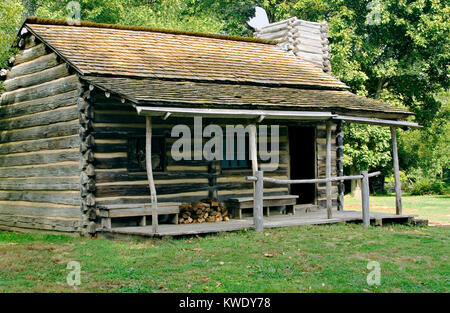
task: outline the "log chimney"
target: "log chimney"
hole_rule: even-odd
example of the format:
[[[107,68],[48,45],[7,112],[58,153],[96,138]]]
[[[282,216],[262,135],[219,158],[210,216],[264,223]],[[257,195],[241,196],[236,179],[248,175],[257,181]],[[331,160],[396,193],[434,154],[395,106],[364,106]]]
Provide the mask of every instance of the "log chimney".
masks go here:
[[[331,74],[330,51],[328,37],[328,29],[327,22],[315,22],[300,20],[296,16],[288,19],[262,26],[255,31],[255,36],[262,39],[273,40],[278,41],[281,48],[286,51],[291,51],[297,57],[302,60],[310,62],[324,71]]]

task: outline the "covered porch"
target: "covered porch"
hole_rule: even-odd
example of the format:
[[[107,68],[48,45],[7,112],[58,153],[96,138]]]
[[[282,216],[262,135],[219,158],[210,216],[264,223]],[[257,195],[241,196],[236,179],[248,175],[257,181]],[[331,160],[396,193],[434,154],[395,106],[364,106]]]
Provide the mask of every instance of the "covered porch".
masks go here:
[[[250,110],[203,109],[199,108],[179,108],[136,106],[137,113],[146,118],[146,151],[147,175],[152,202],[140,205],[146,212],[138,226],[132,226],[111,228],[110,222],[106,224],[104,228],[99,229],[99,235],[106,238],[180,236],[254,229],[260,231],[265,228],[342,223],[349,222],[382,225],[386,223],[412,223],[414,215],[402,214],[401,189],[399,174],[396,135],[396,127],[421,127],[417,124],[403,121],[340,115],[333,112]],[[152,170],[152,149],[151,145],[152,131],[152,120],[157,119],[165,120],[171,117],[194,117],[196,116],[221,119],[244,118],[250,123],[258,124],[265,120],[273,120],[279,123],[287,122],[301,124],[307,122],[321,122],[326,124],[326,172],[325,177],[303,181],[266,179],[271,182],[288,185],[299,183],[326,183],[326,191],[327,197],[326,206],[313,211],[303,210],[309,206],[295,205],[287,213],[269,216],[267,205],[267,216],[262,219],[263,209],[263,203],[270,197],[263,196],[262,186],[258,186],[257,179],[259,168],[256,156],[258,152],[256,132],[250,128],[249,136],[250,158],[254,176],[246,177],[251,181],[256,181],[254,185],[254,197],[246,200],[252,202],[253,216],[244,217],[233,214],[233,219],[226,222],[210,222],[190,224],[158,224],[158,215],[167,214],[165,207],[168,203],[159,203],[156,192]],[[337,176],[331,177],[331,162],[332,156],[336,151],[331,150],[332,137],[331,132],[332,122],[341,125],[343,121],[355,123],[372,124],[390,127],[392,138],[393,165],[395,174],[396,194],[396,211],[391,214],[369,212],[368,178],[375,175],[356,177],[343,177],[342,163],[342,135],[337,137],[337,141],[341,143],[340,149],[337,153],[338,170]],[[362,179],[364,184],[364,177],[366,181],[365,193],[362,200],[362,211],[343,211],[343,188],[339,188],[339,195],[337,211],[333,209],[331,198],[331,182],[339,182],[343,184],[343,179]],[[175,207],[178,203],[171,203],[172,215],[177,213]],[[152,216],[151,226],[146,223],[146,216]]]
[[[112,198],[101,198],[97,189],[97,208],[100,212],[101,224],[97,229],[101,234],[126,232],[140,233],[144,236],[157,236],[209,233],[255,228],[259,232],[265,227],[278,227],[299,225],[362,221],[367,225],[373,220],[386,218],[403,221],[413,217],[402,214],[401,189],[398,162],[396,128],[421,127],[416,123],[404,121],[411,113],[384,103],[360,97],[345,91],[304,89],[225,84],[218,84],[190,82],[186,83],[165,81],[85,77],[90,90],[94,90],[99,99],[104,92],[103,100],[122,106],[127,105],[130,111],[142,120],[145,154],[145,180],[140,180],[140,185],[147,185],[146,201],[127,203]],[[204,222],[179,225],[158,223],[158,215],[167,214],[165,206],[171,201],[170,214],[177,214],[176,207],[183,202],[191,201],[180,196],[175,200],[165,193],[165,185],[158,186],[164,173],[153,173],[152,159],[154,151],[152,145],[153,133],[161,130],[162,124],[173,125],[198,116],[215,124],[237,124],[250,126],[248,136],[250,162],[248,172],[237,171],[231,181],[222,184],[233,185],[236,176],[253,178],[246,181],[249,191],[245,197],[251,197],[253,217],[243,218],[234,215],[231,221],[214,223]],[[315,184],[322,192],[321,202],[311,204],[319,207],[320,211],[307,213],[295,209],[289,214],[262,217],[267,194],[255,178],[258,172],[264,170],[258,160],[258,144],[256,130],[258,125],[278,125],[298,127],[312,124],[321,135],[320,148],[321,155],[317,154],[314,167],[317,171],[312,180],[291,178],[288,170],[282,179],[271,179],[264,173],[266,184],[283,186],[289,194],[291,185],[302,184]],[[361,123],[389,127],[392,135],[392,152],[395,177],[396,211],[381,218],[368,212],[368,182],[362,206],[367,209],[362,212],[344,212],[343,132],[342,123]],[[202,165],[202,176],[207,177],[207,184],[200,190],[207,191],[208,197],[222,201],[217,176],[217,169],[211,161],[203,160],[195,162],[188,160],[182,164]],[[120,217],[140,217],[139,226],[111,227],[111,218]],[[178,188],[186,188],[194,194],[195,185],[183,182],[191,178],[190,172],[178,177]],[[286,139],[301,147],[305,143],[300,133]],[[237,185],[227,191],[227,196],[244,197]],[[120,195],[128,195],[131,189],[120,189]],[[294,158],[287,146],[285,151],[288,159]],[[113,182],[103,182],[102,191]],[[125,179],[130,180],[133,176],[124,172]],[[111,197],[118,188],[107,191]],[[111,205],[116,209],[115,216],[111,213]],[[362,174],[351,179],[364,179]],[[178,171],[178,166],[171,166],[174,171]],[[206,196],[198,196],[197,201]],[[320,159],[320,171],[317,163]],[[167,174],[179,175],[175,172]]]
[[[109,229],[99,229],[98,236],[102,238],[113,239],[125,239],[170,236],[189,236],[201,234],[215,233],[235,231],[255,229],[254,221],[252,217],[247,217],[242,219],[233,219],[227,222],[206,223],[177,225],[173,224],[169,224],[159,225],[157,232],[154,232],[151,225],[147,226],[121,227]],[[295,215],[276,215],[264,218],[264,228],[288,227],[306,225],[314,225],[344,223],[363,223],[362,211],[333,211],[333,218],[328,218],[325,211],[308,212],[308,213],[298,210]],[[378,226],[391,223],[412,223],[414,219],[415,215],[407,214],[399,214],[376,213],[372,212],[370,215],[370,223]]]

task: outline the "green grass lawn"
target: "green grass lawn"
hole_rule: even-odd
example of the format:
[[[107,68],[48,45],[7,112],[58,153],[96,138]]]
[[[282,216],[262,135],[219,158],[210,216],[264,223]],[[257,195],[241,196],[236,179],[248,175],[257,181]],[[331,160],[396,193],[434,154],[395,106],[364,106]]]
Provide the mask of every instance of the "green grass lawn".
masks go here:
[[[402,199],[403,209],[403,213],[408,214],[414,214],[418,215],[418,218],[428,219],[431,225],[450,225],[450,196],[403,196]],[[370,196],[370,210],[376,212],[395,213],[395,195],[389,196]],[[361,210],[361,199],[354,198],[346,196],[344,200],[344,208],[347,210]]]
[[[248,231],[180,239],[165,238],[138,242],[122,242],[43,234],[35,235],[0,232],[0,292],[235,292],[449,292],[450,261],[449,227],[430,227],[420,228],[402,225],[365,228],[355,224],[332,225],[291,227],[267,230],[263,233]],[[66,268],[69,261],[78,261],[81,265],[81,285],[75,289],[66,283],[66,275],[71,271]],[[381,285],[367,285],[368,261],[378,261],[381,268]]]

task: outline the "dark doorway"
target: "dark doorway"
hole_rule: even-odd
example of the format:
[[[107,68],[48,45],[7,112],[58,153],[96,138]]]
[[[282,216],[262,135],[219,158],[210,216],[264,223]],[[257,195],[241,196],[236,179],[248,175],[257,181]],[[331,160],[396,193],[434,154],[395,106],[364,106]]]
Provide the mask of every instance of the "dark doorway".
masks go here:
[[[311,179],[315,178],[315,127],[299,127],[289,127],[289,140],[290,162],[290,179]],[[299,196],[297,203],[300,204],[315,204],[315,184],[292,184],[290,187],[290,193]]]

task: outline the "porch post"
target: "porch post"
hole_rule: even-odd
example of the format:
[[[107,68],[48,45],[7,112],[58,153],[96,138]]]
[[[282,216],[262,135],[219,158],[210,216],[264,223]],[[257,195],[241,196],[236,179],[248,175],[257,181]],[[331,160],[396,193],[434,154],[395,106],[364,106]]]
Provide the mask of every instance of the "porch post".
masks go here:
[[[249,141],[250,155],[252,163],[252,170],[253,174],[258,179],[254,182],[253,213],[254,224],[256,232],[262,232],[264,227],[263,222],[263,171],[258,171],[257,152],[256,125],[250,127]]]
[[[263,216],[263,172],[261,171],[257,171],[255,172],[256,180],[254,190],[254,201],[253,214],[255,230],[258,232],[262,232],[264,227]]]
[[[390,126],[391,135],[392,143],[393,169],[394,168],[395,189],[396,199],[396,214],[401,216],[402,212],[401,188],[401,183],[400,179],[399,168],[398,151],[397,146],[397,139],[395,126]]]
[[[361,183],[362,203],[362,217],[364,226],[367,227],[370,225],[370,216],[369,209],[370,211],[369,198],[369,186],[368,171],[363,171],[361,172],[362,178]]]
[[[326,122],[326,177],[328,180],[331,176],[331,122],[330,120]],[[327,214],[327,218],[330,219],[332,218],[332,208],[331,187],[331,181],[327,181],[326,184],[326,192]]]
[[[252,163],[252,171],[254,176],[257,171],[258,171],[257,151],[257,147],[256,130],[256,126],[251,126],[249,131],[250,132],[249,137],[249,141],[250,155]]]
[[[156,190],[154,182],[152,170],[151,154],[151,150],[152,128],[151,117],[147,116],[146,119],[146,169],[149,186],[151,195],[152,215],[152,229],[153,233],[157,233],[158,229],[158,220],[157,205],[157,201]]]
[[[336,152],[338,177],[343,176],[344,176],[343,165],[343,142],[344,132],[342,129],[343,120],[339,120],[337,121],[336,136]],[[343,211],[344,209],[344,190],[345,188],[344,181],[338,181],[338,211]]]

